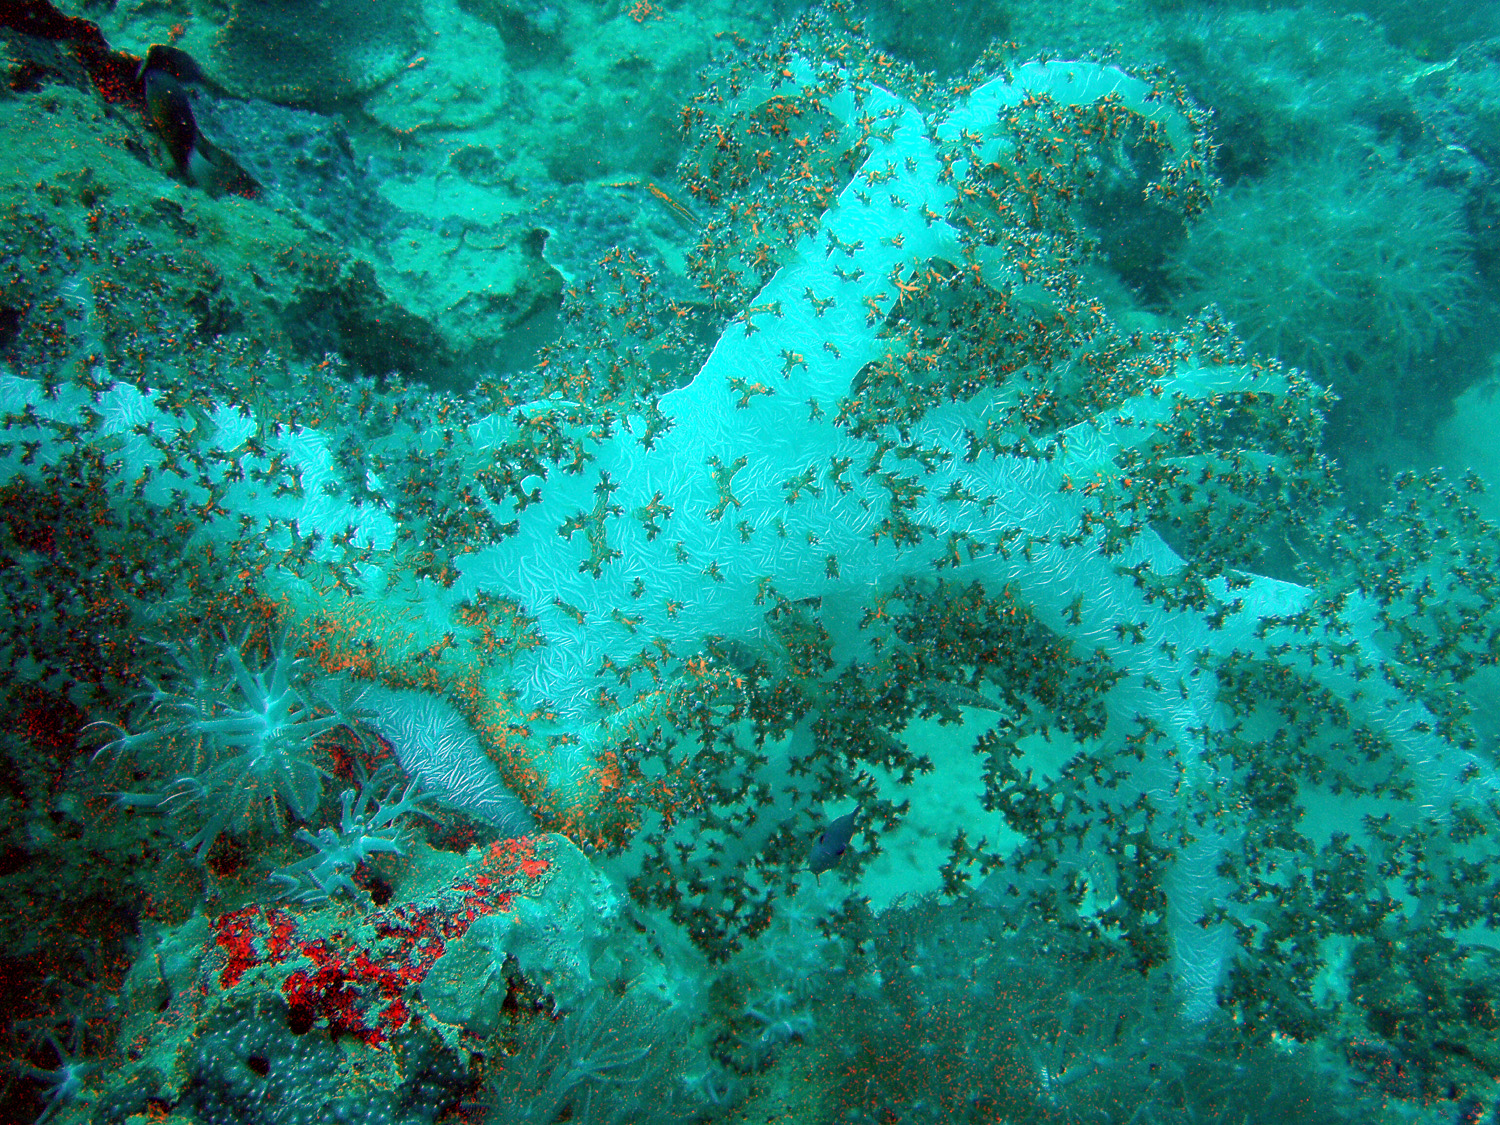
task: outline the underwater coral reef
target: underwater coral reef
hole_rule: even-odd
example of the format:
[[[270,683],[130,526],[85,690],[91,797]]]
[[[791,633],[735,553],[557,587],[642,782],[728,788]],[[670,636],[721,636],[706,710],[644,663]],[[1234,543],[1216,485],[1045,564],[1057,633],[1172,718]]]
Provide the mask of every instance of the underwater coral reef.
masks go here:
[[[1496,989],[1500,543],[1485,465],[1444,473],[1436,424],[1482,391],[1493,346],[1481,326],[1494,294],[1486,84],[1496,63],[1472,19],[1420,43],[1398,11],[1185,4],[986,8],[905,0],[817,7],[413,0],[367,18],[355,4],[192,3],[160,12],[28,1],[1,22],[8,79],[0,119],[21,166],[0,180],[0,648],[7,662],[1,816],[6,1119],[115,1122],[1174,1122],[1471,1121],[1499,1114]]]

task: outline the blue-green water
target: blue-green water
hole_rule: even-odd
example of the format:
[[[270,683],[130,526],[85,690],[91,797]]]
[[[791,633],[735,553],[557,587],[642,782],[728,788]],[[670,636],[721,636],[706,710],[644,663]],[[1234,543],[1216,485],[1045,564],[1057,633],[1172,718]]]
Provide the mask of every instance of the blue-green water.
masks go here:
[[[3,994],[6,1120],[266,1122],[1098,1122],[1487,1121],[1500,1114],[1494,1000],[1500,560],[1492,332],[1500,17],[1488,5],[879,4],[864,8],[421,0],[385,5],[242,2],[160,9],[26,3],[3,13],[8,83],[0,123],[17,158],[0,178],[0,570],[5,678]]]

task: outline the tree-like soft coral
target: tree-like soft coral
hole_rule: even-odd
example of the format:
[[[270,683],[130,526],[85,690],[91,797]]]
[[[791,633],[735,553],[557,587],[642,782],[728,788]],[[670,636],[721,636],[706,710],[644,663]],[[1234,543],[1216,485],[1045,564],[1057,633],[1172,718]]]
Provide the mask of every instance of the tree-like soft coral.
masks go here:
[[[186,843],[201,862],[222,832],[243,833],[262,824],[283,832],[287,811],[297,820],[310,820],[321,798],[324,771],[316,762],[315,741],[319,735],[350,720],[356,700],[348,697],[333,702],[320,696],[301,664],[284,651],[284,641],[276,641],[260,669],[251,671],[241,646],[227,644],[221,652],[206,656],[202,645],[166,647],[176,666],[162,683],[153,683],[141,726],[134,734],[116,726],[117,735],[100,750],[131,757],[144,770],[166,780],[158,790],[121,795],[126,804],[157,809],[195,825]]]

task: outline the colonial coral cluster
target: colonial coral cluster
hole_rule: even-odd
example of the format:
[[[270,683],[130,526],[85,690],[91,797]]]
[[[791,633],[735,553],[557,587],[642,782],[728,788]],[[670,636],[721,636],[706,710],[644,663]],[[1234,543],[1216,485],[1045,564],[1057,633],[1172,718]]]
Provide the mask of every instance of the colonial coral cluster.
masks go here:
[[[51,537],[25,522],[28,564],[61,586],[97,563],[76,604],[97,602],[99,573],[126,583],[111,629],[160,635],[245,618],[308,661],[298,675],[359,698],[345,709],[291,675],[291,660],[226,656],[231,673],[150,697],[166,727],[118,739],[138,770],[147,752],[221,734],[220,757],[334,736],[380,744],[470,831],[504,838],[462,859],[390,837],[358,854],[333,834],[390,828],[345,796],[340,817],[311,764],[268,794],[233,776],[217,787],[277,815],[218,818],[192,837],[211,911],[186,907],[135,963],[125,1070],[97,1098],[104,1120],[146,1112],[280,1122],[337,1118],[371,1090],[375,1119],[652,1120],[716,1114],[781,1053],[807,1040],[824,1062],[821,1096],[845,1086],[871,1119],[938,1114],[1055,1121],[1078,1113],[1190,1120],[1201,1103],[1158,1080],[1177,1045],[1226,1084],[1241,1042],[1308,1041],[1359,1009],[1435,1092],[1457,1064],[1434,1061],[1438,1042],[1471,1041],[1487,1019],[1453,929],[1494,922],[1482,861],[1497,788],[1461,686],[1495,658],[1494,531],[1436,483],[1367,538],[1320,516],[1333,488],[1318,446],[1327,396],[1297,373],[1250,355],[1213,315],[1153,331],[1119,326],[1112,293],[1094,290],[1086,205],[1102,181],[1129,185],[1139,213],[1164,226],[1192,220],[1213,189],[1204,117],[1168,79],[1097,59],[982,65],[943,88],[874,48],[845,20],[819,14],[726,73],[687,109],[686,192],[708,216],[689,254],[704,308],[659,296],[654,266],[618,251],[568,293],[562,331],[526,397],[497,377],[463,397],[341,381],[337,362],[284,371],[171,321],[166,285],[139,276],[152,316],[131,327],[109,265],[130,240],[120,216],[92,219],[89,252],[49,244],[43,224],[12,216],[13,234],[87,276],[49,303],[46,269],[19,270],[30,299],[0,388],[6,504],[79,495],[102,517]],[[925,813],[905,795],[923,774],[961,775],[912,733],[921,719],[980,726],[971,810],[920,830],[948,846],[929,883],[954,899],[879,921],[838,882],[872,874],[884,843]],[[54,682],[70,648],[115,655],[109,688],[77,698],[129,731],[121,682],[163,683],[160,654],[67,631],[12,642]],[[283,906],[244,878],[286,860],[282,813],[346,857]],[[853,809],[858,831],[842,867],[809,889],[808,844]],[[1153,1006],[1094,1021],[1057,982],[1076,967],[1104,993]],[[1015,930],[1040,924],[1058,936],[1027,940],[1017,987],[999,951]],[[1469,975],[1443,990],[1423,966],[1451,953]],[[511,838],[534,821],[583,847]],[[147,557],[153,526],[180,566]],[[375,859],[401,872],[376,894]],[[322,869],[315,856],[281,868],[295,877]],[[1012,834],[970,830],[984,812]],[[873,1036],[879,1010],[907,1021]]]

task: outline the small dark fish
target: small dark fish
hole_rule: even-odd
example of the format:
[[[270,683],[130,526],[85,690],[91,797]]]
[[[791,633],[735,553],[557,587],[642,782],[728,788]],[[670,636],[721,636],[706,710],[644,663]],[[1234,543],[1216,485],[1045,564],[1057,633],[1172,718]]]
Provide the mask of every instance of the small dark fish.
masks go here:
[[[142,77],[149,122],[167,146],[179,176],[188,183],[195,184],[212,170],[200,153],[200,135],[187,93],[175,76],[164,69],[143,68]]]
[[[819,875],[837,865],[846,850],[855,828],[855,819],[859,810],[855,809],[834,821],[824,829],[809,855],[809,866],[815,875]]]
[[[149,48],[141,67],[142,73],[151,70],[165,72],[181,82],[194,84],[222,92],[208,77],[194,60],[184,51],[171,45],[155,44]]]
[[[198,126],[184,82],[205,83],[202,72],[185,52],[156,44],[148,52],[138,72],[145,98],[147,119],[166,145],[180,179],[191,185],[203,187],[214,195],[230,192],[252,198],[259,194],[259,186],[232,158],[203,136]]]

